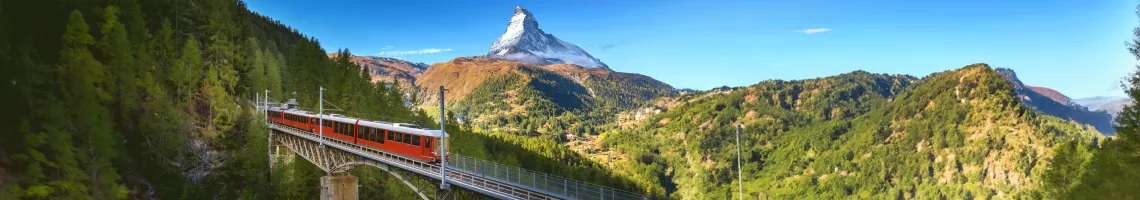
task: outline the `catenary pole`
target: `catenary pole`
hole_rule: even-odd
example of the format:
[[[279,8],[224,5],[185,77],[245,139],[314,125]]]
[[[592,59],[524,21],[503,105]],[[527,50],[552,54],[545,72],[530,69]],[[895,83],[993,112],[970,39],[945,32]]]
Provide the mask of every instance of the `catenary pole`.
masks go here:
[[[446,147],[447,149],[447,135],[445,129],[445,120],[446,120],[444,96],[445,88],[441,85],[439,88],[439,92],[440,126],[440,134],[441,134],[439,143],[440,147],[441,163],[441,186],[440,184],[441,189],[446,189],[449,187],[446,180],[447,174],[446,175],[447,161],[448,157]]]

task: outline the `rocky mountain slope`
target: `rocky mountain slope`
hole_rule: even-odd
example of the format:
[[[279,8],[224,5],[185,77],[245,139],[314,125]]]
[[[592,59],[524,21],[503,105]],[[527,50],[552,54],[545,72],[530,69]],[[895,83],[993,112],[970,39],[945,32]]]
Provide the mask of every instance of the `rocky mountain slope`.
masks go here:
[[[1108,112],[1090,110],[1084,106],[1079,105],[1071,102],[1070,98],[1054,90],[1046,88],[1026,85],[1017,78],[1016,73],[1012,70],[1004,68],[997,68],[995,71],[1012,84],[1017,94],[1019,100],[1036,109],[1041,111],[1046,114],[1056,116],[1060,118],[1072,120],[1082,124],[1087,124],[1095,127],[1098,131],[1108,135],[1115,135],[1115,129],[1111,126],[1113,118]]]
[[[352,56],[350,60],[354,63],[361,66],[362,70],[367,70],[371,77],[371,82],[384,82],[388,83],[397,82],[402,89],[413,88],[417,77],[426,69],[428,65],[424,63],[414,63],[407,61],[393,58],[372,56]],[[337,53],[329,53],[329,58],[335,57]]]
[[[582,49],[575,45],[559,39],[553,35],[547,33],[542,30],[533,14],[521,7],[516,7],[514,14],[510,20],[507,28],[503,35],[491,45],[487,55],[510,60],[539,64],[573,64],[590,68],[610,69],[608,66]]]

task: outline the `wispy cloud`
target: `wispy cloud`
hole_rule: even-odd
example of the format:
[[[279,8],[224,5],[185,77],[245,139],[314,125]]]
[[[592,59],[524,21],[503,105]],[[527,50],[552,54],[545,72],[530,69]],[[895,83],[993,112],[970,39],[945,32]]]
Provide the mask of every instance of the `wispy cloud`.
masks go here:
[[[400,51],[382,51],[376,54],[381,56],[385,56],[385,55],[389,56],[412,55],[431,54],[451,51],[453,49],[447,48],[442,49],[438,48],[429,48],[427,49],[414,50]]]
[[[806,34],[813,34],[827,32],[832,31],[832,29],[828,28],[810,28],[808,29],[798,30],[794,30],[794,32],[798,32]]]
[[[619,45],[618,44],[610,43],[612,44],[607,44],[600,46],[600,50],[605,51],[615,47]]]
[[[384,50],[393,48],[395,46],[384,46],[386,47],[382,47],[381,50]]]

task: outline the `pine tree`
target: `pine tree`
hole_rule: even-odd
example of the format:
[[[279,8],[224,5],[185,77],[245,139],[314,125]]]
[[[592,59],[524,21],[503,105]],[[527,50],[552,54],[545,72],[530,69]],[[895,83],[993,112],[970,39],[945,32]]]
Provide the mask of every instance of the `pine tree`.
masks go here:
[[[266,59],[267,62],[266,67],[266,83],[267,87],[271,92],[270,96],[276,97],[280,97],[283,92],[282,87],[282,82],[281,71],[284,66],[284,62],[281,55],[273,52],[273,49],[267,49],[262,52],[262,57]]]
[[[70,16],[68,28],[63,38],[65,47],[61,50],[61,54],[58,80],[61,84],[61,92],[66,102],[70,125],[65,131],[72,132],[79,136],[81,146],[77,152],[80,163],[87,166],[86,172],[90,182],[89,188],[92,195],[97,198],[107,199],[114,198],[120,199],[125,198],[126,189],[117,183],[120,178],[112,165],[111,160],[118,156],[114,134],[109,112],[101,103],[109,101],[111,96],[103,87],[107,77],[102,64],[95,60],[87,46],[91,45],[93,41],[92,37],[88,35],[86,23],[78,11],[74,11]],[[72,171],[72,176],[79,174]]]
[[[177,61],[172,67],[167,69],[167,76],[174,86],[178,88],[175,93],[175,97],[182,102],[188,103],[193,93],[195,93],[201,79],[201,75],[202,57],[198,40],[194,37],[188,37],[183,46],[181,54]]]
[[[173,28],[169,19],[163,19],[160,25],[159,31],[153,41],[155,50],[155,58],[158,64],[157,69],[169,71],[177,59],[175,34]],[[163,76],[164,78],[169,79],[169,77]]]
[[[253,93],[262,93],[267,87],[266,69],[268,64],[268,59],[262,51],[257,39],[252,37],[247,39],[246,50],[247,48],[246,57],[251,58],[249,63],[250,67],[249,71],[245,73],[245,79],[248,84],[249,91]]]

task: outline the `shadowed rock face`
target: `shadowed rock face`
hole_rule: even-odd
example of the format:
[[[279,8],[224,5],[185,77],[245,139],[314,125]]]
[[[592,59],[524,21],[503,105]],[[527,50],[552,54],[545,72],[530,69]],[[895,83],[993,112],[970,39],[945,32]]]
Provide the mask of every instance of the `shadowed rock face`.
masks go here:
[[[541,30],[533,14],[521,7],[516,7],[515,11],[504,34],[492,44],[487,55],[510,60],[538,64],[572,64],[590,68],[610,69],[607,65],[592,56],[584,50],[575,45],[561,40],[556,37]]]
[[[1113,117],[1109,112],[1101,110],[1092,110],[1074,102],[1068,97],[1054,90],[1047,88],[1026,85],[1019,80],[1013,70],[1004,68],[997,68],[995,71],[1013,85],[1017,93],[1018,99],[1030,106],[1046,114],[1055,116],[1064,119],[1074,120],[1082,124],[1087,124],[1095,127],[1098,131],[1107,135],[1115,135],[1115,130],[1112,126],[1112,121]]]

